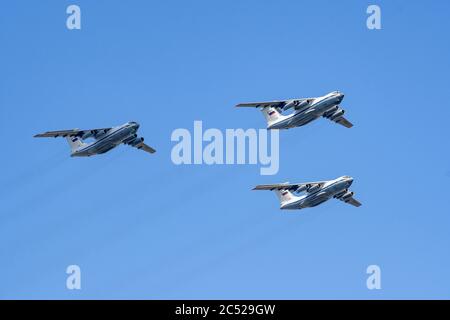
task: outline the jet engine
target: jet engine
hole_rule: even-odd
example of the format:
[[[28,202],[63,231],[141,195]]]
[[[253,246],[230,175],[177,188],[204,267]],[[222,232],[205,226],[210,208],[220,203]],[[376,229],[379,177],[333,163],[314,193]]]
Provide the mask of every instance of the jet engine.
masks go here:
[[[305,185],[301,185],[303,186],[298,187],[295,192],[299,193],[304,191],[308,189],[309,188]]]
[[[93,138],[98,139],[105,135],[109,130],[110,129],[104,129],[100,130],[96,129],[94,130],[86,131],[81,137],[81,139],[85,139],[93,137]]]
[[[350,199],[354,194],[354,192],[347,192],[340,198],[344,201],[346,201]]]
[[[289,110],[287,109],[293,108],[297,110],[301,109],[309,105],[310,104],[310,100],[302,100],[302,101],[293,99],[295,100],[291,100],[288,102],[286,104],[283,108],[284,111]]]
[[[296,100],[291,100],[285,104],[282,109],[284,110],[284,111],[294,107],[296,106]]]
[[[296,109],[301,109],[309,105],[310,103],[310,101],[308,100],[302,100],[304,101],[299,102],[301,101],[295,101],[297,102]]]
[[[335,121],[344,115],[345,111],[343,109],[337,108],[339,109],[330,116],[330,120]]]
[[[129,144],[137,138],[137,135],[135,134],[127,138],[123,141],[123,143],[128,144]]]
[[[324,117],[327,118],[328,118],[334,114],[335,112],[339,110],[339,107],[337,106],[335,106],[331,108],[324,113]]]
[[[335,198],[339,199],[342,198],[342,196],[348,193],[348,190],[344,190],[334,195],[334,199]]]
[[[307,188],[307,191],[311,193],[312,192],[318,191],[321,187],[319,184],[314,184],[316,185],[312,185]]]
[[[138,138],[136,138],[128,143],[129,145],[134,146],[138,145],[140,143],[144,142],[144,138],[140,137]]]

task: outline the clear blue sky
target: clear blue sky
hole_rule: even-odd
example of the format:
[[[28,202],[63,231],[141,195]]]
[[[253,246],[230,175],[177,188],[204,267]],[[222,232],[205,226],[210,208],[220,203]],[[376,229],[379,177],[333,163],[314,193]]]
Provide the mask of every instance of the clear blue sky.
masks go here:
[[[283,299],[318,298],[450,298],[450,176],[448,79],[450,50],[449,1],[127,1],[2,1],[0,13],[0,132],[2,139],[0,198],[0,298],[140,298],[246,298]],[[259,112],[232,108],[237,102],[321,95],[333,90],[342,90],[346,95],[343,105],[355,126],[350,130],[322,119],[304,127],[280,133],[280,172],[274,176],[260,176],[258,166],[175,166],[170,159],[172,131],[177,128],[192,128],[194,120],[202,120],[207,128],[263,128],[265,124]],[[140,133],[159,151],[153,156],[122,146],[101,157],[70,158],[67,143],[61,139],[32,139],[33,134],[48,130],[115,126],[132,119],[141,123]],[[274,194],[249,191],[257,183],[332,179],[345,174],[355,177],[353,189],[364,206],[355,208],[333,200],[313,209],[295,212],[281,212]],[[366,28],[366,7],[374,2],[382,8],[382,31],[371,31]],[[72,263],[82,268],[82,291],[67,291],[65,268]],[[377,263],[382,269],[382,291],[366,289],[366,266]],[[66,8],[71,3],[82,7],[82,30],[66,30]]]

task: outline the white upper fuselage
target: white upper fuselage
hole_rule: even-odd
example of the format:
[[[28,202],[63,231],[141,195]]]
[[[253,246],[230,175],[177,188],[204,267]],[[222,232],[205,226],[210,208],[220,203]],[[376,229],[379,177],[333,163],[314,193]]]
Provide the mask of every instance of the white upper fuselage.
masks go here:
[[[105,133],[97,137],[97,140],[91,143],[84,144],[79,148],[73,151],[71,155],[73,157],[81,157],[95,155],[104,153],[114,148],[122,143],[126,140],[132,137],[136,136],[136,133],[139,128],[139,124],[135,122],[129,122],[120,126],[114,127],[109,130]]]
[[[299,196],[293,196],[292,199],[286,202],[281,205],[281,209],[299,209],[316,206],[330,199],[334,196],[341,193],[349,188],[353,182],[353,178],[347,176],[343,176],[336,179],[325,182],[322,187],[316,191]]]
[[[324,96],[312,99],[312,101],[304,107],[296,111],[291,114],[284,116],[270,124],[267,129],[285,129],[295,127],[302,126],[322,116],[324,113],[337,106],[341,103],[344,97],[342,93],[338,91],[334,91]]]

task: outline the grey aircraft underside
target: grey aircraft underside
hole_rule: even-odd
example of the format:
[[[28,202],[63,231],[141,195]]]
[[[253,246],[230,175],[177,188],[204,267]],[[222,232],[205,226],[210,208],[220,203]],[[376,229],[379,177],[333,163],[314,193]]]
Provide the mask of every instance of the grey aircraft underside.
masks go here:
[[[144,138],[138,137],[137,132],[139,128],[139,124],[136,122],[129,122],[120,126],[108,128],[81,130],[76,129],[70,130],[51,131],[36,135],[33,137],[62,137],[66,138],[71,148],[71,157],[87,157],[105,153],[121,144],[125,144],[150,153],[155,153],[154,149],[144,143]],[[88,143],[82,141],[89,138],[94,138],[95,141]]]
[[[301,183],[296,184],[284,183],[264,185],[258,185],[252,190],[267,190],[274,191],[280,200],[280,209],[286,209],[290,210],[295,209],[301,209],[310,207],[314,207],[332,198],[335,198],[357,207],[361,206],[360,202],[353,198],[354,193],[348,190],[353,182],[353,178],[348,176],[343,176],[336,179],[327,181],[321,181]]]
[[[282,100],[261,102],[241,103],[235,107],[251,107],[260,108],[267,122],[267,129],[288,129],[305,125],[318,118],[323,117],[335,122],[348,128],[352,128],[353,124],[343,117],[345,111],[339,106],[345,95],[338,91],[334,91],[324,96],[315,98],[306,98]],[[294,109],[293,113],[286,115],[281,113],[290,109]]]

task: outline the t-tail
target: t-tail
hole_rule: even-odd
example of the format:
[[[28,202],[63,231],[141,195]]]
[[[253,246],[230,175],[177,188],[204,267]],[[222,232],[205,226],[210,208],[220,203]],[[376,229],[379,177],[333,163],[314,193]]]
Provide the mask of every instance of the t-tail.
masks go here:
[[[75,136],[69,137],[71,136],[67,136],[66,138],[70,146],[71,150],[71,154],[74,155],[78,150],[87,145],[87,144],[83,142],[81,138]]]

